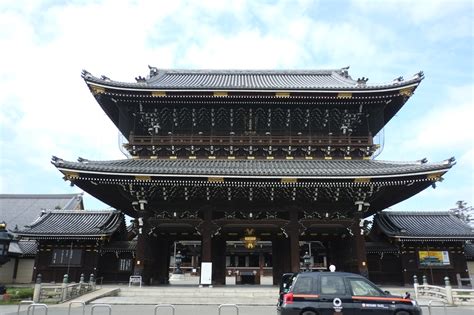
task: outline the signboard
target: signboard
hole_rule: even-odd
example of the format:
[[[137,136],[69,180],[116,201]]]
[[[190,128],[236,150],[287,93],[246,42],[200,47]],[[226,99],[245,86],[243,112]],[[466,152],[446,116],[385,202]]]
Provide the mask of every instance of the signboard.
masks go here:
[[[419,262],[420,266],[430,267],[435,266],[449,266],[450,264],[449,254],[448,251],[420,251],[418,252],[419,256]]]
[[[203,285],[211,285],[212,283],[212,262],[202,262],[201,265],[201,271],[200,284]]]

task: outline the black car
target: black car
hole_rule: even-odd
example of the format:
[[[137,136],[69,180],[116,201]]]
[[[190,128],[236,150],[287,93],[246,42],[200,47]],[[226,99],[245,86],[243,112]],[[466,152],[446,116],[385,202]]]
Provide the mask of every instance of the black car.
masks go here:
[[[280,286],[280,295],[277,307],[277,315],[323,315],[330,314],[353,315],[364,314],[381,315],[385,314],[400,315],[421,315],[422,312],[416,301],[398,296],[393,296],[389,292],[383,291],[363,276],[356,274],[341,272],[301,272],[303,273],[284,274]]]

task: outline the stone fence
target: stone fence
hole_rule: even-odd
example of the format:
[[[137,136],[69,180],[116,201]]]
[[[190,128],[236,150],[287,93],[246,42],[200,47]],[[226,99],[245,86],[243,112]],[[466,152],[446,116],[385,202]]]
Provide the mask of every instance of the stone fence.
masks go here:
[[[64,275],[63,282],[62,284],[42,284],[41,274],[38,274],[34,288],[33,301],[36,303],[61,303],[75,298],[79,296],[83,295],[96,289],[96,282],[93,274],[91,274],[88,282],[86,282],[84,278],[84,274],[81,274],[79,283],[69,283],[67,274]]]
[[[419,285],[418,280],[416,275],[413,275],[414,283],[415,299],[424,298],[428,298],[437,300],[442,301],[449,305],[474,305],[474,290],[470,289],[454,289],[451,285],[448,276],[444,278],[445,283],[445,287],[439,286],[429,285],[426,276],[423,276],[423,283]]]

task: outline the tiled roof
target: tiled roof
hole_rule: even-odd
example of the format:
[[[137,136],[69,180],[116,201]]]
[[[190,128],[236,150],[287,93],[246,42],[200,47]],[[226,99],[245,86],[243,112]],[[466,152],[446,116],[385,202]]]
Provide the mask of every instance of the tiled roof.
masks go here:
[[[407,81],[397,80],[384,84],[366,84],[366,79],[356,81],[349,76],[347,68],[331,70],[174,70],[150,68],[150,75],[146,78],[142,78],[135,83],[126,83],[112,80],[103,76],[99,78],[84,70],[82,75],[86,82],[93,82],[110,86],[150,89],[156,89],[213,90],[218,89],[241,90],[313,90],[321,89],[325,90],[342,89],[362,90],[393,87],[399,87],[419,83],[423,78],[423,74],[419,73]]]
[[[104,161],[70,162],[53,157],[53,162],[59,170],[74,170],[80,172],[97,172],[106,174],[168,176],[212,176],[235,177],[278,177],[287,176],[307,178],[316,177],[327,178],[369,176],[395,176],[413,174],[425,174],[433,172],[448,170],[453,164],[449,162],[435,163],[421,163],[417,162],[407,163],[367,160],[183,160],[135,159]]]
[[[8,230],[14,231],[16,226],[20,230],[26,225],[32,223],[40,215],[43,210],[55,209],[68,210],[79,210],[83,208],[83,202],[82,193],[77,194],[0,194],[0,221],[6,221]]]
[[[398,211],[382,211],[374,218],[374,225],[379,226],[386,235],[403,239],[415,239],[419,238],[428,239],[474,239],[474,232],[472,228],[450,212],[437,212],[433,211],[429,212],[416,211],[418,212]]]
[[[17,233],[19,236],[31,239],[54,238],[73,238],[92,239],[110,235],[116,231],[123,222],[124,218],[121,212],[117,211],[88,211],[83,210],[79,211],[46,211],[32,224]]]
[[[136,251],[137,243],[136,239],[131,241],[115,241],[108,244],[102,247],[102,252],[132,252]]]
[[[18,255],[22,257],[28,257],[35,256],[37,252],[37,245],[36,241],[32,240],[21,240],[17,241],[14,241],[10,243],[9,250],[9,254],[12,255]]]

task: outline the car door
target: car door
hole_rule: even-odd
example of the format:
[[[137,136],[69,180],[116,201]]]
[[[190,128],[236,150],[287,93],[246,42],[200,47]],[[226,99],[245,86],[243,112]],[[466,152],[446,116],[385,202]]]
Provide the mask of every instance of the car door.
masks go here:
[[[368,315],[375,315],[392,314],[394,310],[395,305],[389,297],[387,297],[385,293],[369,281],[363,278],[356,277],[352,278],[350,277],[345,279],[348,282],[348,286],[351,291],[354,309],[356,309],[355,314]]]
[[[289,291],[291,285],[293,280],[296,275],[295,273],[286,273],[282,275],[282,276],[280,284],[279,295],[277,306],[281,306],[283,299],[283,295]]]
[[[353,315],[354,312],[351,295],[344,281],[344,277],[341,275],[330,273],[322,273],[319,278],[319,297],[318,314],[323,315],[332,315],[336,314],[347,315]]]

